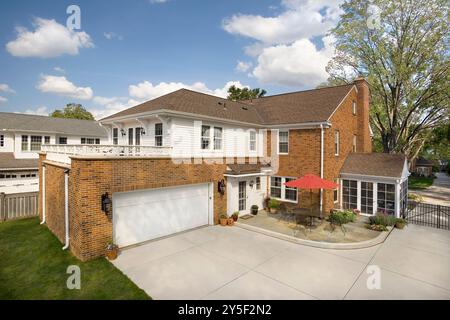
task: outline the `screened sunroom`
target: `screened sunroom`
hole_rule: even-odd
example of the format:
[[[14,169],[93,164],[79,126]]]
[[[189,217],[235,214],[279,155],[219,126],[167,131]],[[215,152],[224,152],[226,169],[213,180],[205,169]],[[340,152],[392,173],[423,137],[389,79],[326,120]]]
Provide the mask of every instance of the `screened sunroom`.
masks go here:
[[[407,205],[408,181],[409,174],[406,159],[403,155],[397,155],[373,153],[369,154],[355,153],[351,153],[347,158],[341,170],[340,177],[340,205],[342,209],[356,209],[360,210],[361,214],[370,216],[380,212],[399,217],[403,215]]]

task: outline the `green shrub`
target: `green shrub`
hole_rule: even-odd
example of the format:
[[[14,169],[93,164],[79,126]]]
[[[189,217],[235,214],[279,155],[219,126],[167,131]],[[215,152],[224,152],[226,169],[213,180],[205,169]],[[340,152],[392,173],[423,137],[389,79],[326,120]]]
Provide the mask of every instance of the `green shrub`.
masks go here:
[[[386,227],[387,226],[394,226],[397,220],[397,219],[395,216],[386,214],[384,213],[378,213],[374,216],[369,217],[369,221],[370,225],[381,225]]]
[[[387,227],[383,225],[371,224],[372,225],[368,225],[368,228],[375,231],[388,231]]]
[[[342,225],[347,223],[356,221],[356,214],[351,211],[337,211],[330,214],[329,219],[330,223],[337,225]]]
[[[268,203],[268,207],[272,209],[276,209],[278,208],[280,204],[278,200],[274,199],[270,199]]]

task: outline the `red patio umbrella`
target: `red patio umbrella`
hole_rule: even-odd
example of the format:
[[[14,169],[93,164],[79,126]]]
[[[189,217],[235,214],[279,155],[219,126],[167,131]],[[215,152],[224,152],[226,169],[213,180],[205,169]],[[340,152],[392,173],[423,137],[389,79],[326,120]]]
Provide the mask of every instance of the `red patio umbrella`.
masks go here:
[[[310,209],[312,212],[312,189],[334,189],[339,187],[339,185],[331,181],[326,180],[319,177],[313,174],[307,174],[295,180],[292,180],[283,184],[288,187],[293,187],[301,189],[310,189]]]

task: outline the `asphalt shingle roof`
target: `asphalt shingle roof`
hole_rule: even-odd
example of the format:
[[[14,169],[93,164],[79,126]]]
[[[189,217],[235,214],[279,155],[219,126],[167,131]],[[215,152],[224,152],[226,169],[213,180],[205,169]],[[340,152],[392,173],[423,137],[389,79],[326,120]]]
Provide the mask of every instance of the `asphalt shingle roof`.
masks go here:
[[[337,107],[354,85],[345,85],[269,96],[251,100],[236,102],[214,96],[185,89],[179,90],[122,111],[100,121],[152,111],[162,110],[162,109],[200,115],[261,125],[268,125],[302,123],[327,121]]]
[[[99,137],[107,137],[107,131],[96,121],[72,119],[55,118],[51,117],[14,113],[0,113],[0,130],[30,131],[55,133],[59,134],[76,135]]]
[[[0,153],[0,170],[23,169],[31,169],[38,168],[38,159],[15,159],[14,154],[15,153],[10,153],[6,152],[4,153]]]
[[[350,153],[347,157],[341,170],[341,174],[351,174],[366,175],[384,177],[391,177],[398,178],[402,177],[403,170],[406,158],[403,154],[370,153]]]

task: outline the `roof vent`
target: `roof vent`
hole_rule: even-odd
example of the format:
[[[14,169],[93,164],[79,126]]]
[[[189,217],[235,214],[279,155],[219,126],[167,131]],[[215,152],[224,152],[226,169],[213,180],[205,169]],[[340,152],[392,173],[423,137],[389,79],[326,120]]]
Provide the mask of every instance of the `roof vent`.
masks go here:
[[[219,101],[218,104],[219,105],[223,106],[223,109],[226,110],[227,110],[226,103],[227,102],[223,102]]]
[[[249,109],[245,106],[240,107],[244,110],[248,110]]]

